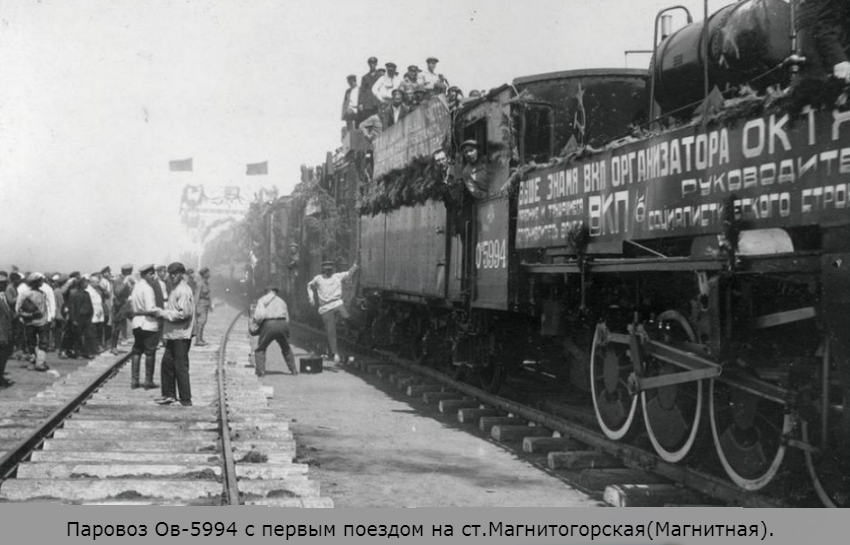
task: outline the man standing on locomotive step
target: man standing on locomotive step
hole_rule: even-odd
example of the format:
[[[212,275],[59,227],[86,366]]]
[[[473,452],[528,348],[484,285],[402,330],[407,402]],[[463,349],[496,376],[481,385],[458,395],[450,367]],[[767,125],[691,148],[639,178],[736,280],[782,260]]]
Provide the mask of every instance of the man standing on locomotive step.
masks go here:
[[[151,284],[155,274],[153,263],[140,268],[141,280],[134,285],[130,299],[130,303],[132,307],[132,328],[134,339],[134,343],[131,350],[131,389],[136,389],[142,386],[146,389],[152,389],[156,387],[153,381],[156,351],[158,346],[159,336],[161,307],[158,308],[154,289]],[[145,383],[140,386],[140,370],[142,353],[145,357]]]
[[[347,320],[350,317],[342,298],[342,282],[359,269],[357,260],[348,271],[334,274],[335,266],[334,261],[325,261],[322,265],[322,273],[309,282],[307,286],[308,295],[311,305],[316,305],[316,295],[318,299],[318,312],[322,317],[325,327],[329,344],[335,363],[341,362],[337,347],[336,326],[336,314]]]
[[[186,269],[182,263],[174,262],[169,265],[167,270],[173,287],[161,316],[164,320],[164,328],[165,352],[161,362],[161,385],[162,397],[154,401],[159,405],[168,405],[176,402],[178,391],[181,406],[192,406],[192,401],[189,372],[189,349],[194,328],[195,314],[194,296],[186,277]]]
[[[488,196],[489,186],[487,162],[482,156],[479,143],[473,139],[463,141],[461,148],[465,164],[462,171],[462,181],[468,192],[476,199],[481,199]]]
[[[259,327],[259,334],[258,343],[254,356],[256,374],[261,377],[265,375],[266,350],[273,341],[277,341],[292,376],[298,374],[293,353],[289,344],[290,329],[288,324],[289,320],[288,308],[285,302],[279,295],[277,286],[269,285],[266,289],[266,293],[257,302],[256,308],[252,319]]]

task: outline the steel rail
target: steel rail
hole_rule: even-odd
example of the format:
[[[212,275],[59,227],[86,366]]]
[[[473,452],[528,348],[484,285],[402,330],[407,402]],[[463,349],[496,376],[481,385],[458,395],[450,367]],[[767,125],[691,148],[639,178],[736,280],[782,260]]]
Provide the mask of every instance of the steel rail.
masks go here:
[[[105,370],[77,395],[49,416],[27,437],[23,439],[0,459],[0,485],[14,473],[20,463],[35,450],[40,446],[43,441],[55,431],[58,427],[70,414],[74,412],[98,389],[117,372],[119,368],[131,358],[131,352],[120,358]]]
[[[227,406],[227,399],[225,391],[225,364],[227,344],[229,336],[238,321],[249,309],[244,309],[238,313],[228,327],[224,335],[219,349],[217,369],[219,416],[220,433],[221,439],[225,490],[224,495],[228,506],[238,506],[240,502],[236,469],[231,440]]]

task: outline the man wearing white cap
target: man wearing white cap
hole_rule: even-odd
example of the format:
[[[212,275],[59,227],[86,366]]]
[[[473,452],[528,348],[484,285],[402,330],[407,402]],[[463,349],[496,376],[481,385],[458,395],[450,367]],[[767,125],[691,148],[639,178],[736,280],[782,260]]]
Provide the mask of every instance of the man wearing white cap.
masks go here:
[[[142,266],[139,270],[143,280],[136,283],[130,297],[130,301],[132,308],[132,323],[134,342],[131,352],[131,390],[143,386],[146,390],[158,387],[153,382],[156,351],[159,341],[159,317],[161,309],[157,307],[154,289],[151,285],[155,275],[154,264]],[[145,354],[145,383],[140,385],[141,354]]]

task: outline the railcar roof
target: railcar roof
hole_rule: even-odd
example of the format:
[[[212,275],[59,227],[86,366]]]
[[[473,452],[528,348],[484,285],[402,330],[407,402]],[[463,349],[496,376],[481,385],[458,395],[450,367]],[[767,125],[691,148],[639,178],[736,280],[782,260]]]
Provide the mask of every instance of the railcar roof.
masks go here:
[[[513,80],[513,85],[523,85],[543,81],[573,77],[614,76],[648,77],[649,73],[647,69],[613,68],[600,68],[598,69],[583,69],[559,71],[526,76],[518,77]]]

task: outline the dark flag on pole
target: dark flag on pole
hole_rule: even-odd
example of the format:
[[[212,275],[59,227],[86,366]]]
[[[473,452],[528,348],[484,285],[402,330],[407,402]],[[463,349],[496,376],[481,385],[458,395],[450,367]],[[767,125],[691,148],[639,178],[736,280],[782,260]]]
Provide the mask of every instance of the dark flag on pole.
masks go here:
[[[268,175],[268,161],[259,163],[247,164],[246,175]]]
[[[192,158],[181,160],[173,160],[169,162],[169,170],[173,172],[187,171],[189,172],[193,171]]]

